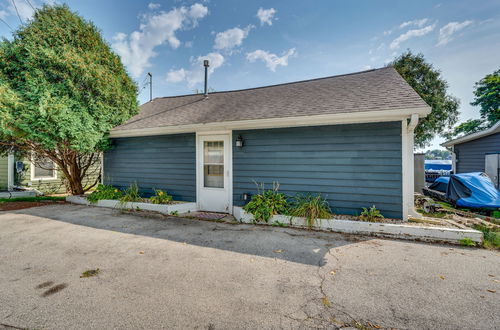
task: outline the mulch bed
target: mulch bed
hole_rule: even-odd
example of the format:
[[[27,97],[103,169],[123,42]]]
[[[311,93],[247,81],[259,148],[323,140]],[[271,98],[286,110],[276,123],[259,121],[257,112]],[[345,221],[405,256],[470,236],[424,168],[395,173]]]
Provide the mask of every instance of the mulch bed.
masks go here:
[[[54,201],[46,200],[48,201],[28,202],[21,201],[15,202],[4,202],[0,203],[0,211],[10,211],[23,209],[42,206],[50,205],[55,204],[63,204],[67,202],[63,201]]]

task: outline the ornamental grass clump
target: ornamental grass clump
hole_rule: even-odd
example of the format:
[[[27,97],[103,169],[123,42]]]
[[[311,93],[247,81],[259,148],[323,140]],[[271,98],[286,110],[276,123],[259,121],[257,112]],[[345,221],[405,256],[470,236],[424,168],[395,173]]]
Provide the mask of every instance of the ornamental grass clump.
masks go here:
[[[254,217],[256,221],[262,221],[267,223],[273,215],[284,214],[288,211],[289,205],[285,194],[278,192],[279,186],[278,182],[273,182],[273,189],[268,190],[264,190],[264,184],[256,184],[258,189],[258,194],[252,196],[251,201],[243,207],[244,211],[251,213]]]
[[[322,219],[331,218],[332,216],[331,210],[328,201],[320,195],[305,195],[307,196],[297,195],[289,211],[289,215],[296,217],[302,217],[306,219],[307,227],[312,228],[315,224],[317,219]]]
[[[149,198],[149,202],[153,204],[168,204],[172,202],[173,198],[172,196],[167,194],[165,191],[158,189],[154,189],[155,193],[155,195]]]
[[[128,202],[142,202],[143,198],[140,196],[139,189],[138,185],[135,182],[128,187],[124,192],[122,197],[119,199],[120,203],[124,204]]]

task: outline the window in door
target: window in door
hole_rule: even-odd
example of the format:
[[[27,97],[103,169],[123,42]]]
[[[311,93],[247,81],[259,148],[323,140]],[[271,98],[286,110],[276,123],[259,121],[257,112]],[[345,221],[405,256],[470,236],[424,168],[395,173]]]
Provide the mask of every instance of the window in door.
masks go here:
[[[224,188],[224,141],[205,141],[204,144],[204,187],[211,188]]]

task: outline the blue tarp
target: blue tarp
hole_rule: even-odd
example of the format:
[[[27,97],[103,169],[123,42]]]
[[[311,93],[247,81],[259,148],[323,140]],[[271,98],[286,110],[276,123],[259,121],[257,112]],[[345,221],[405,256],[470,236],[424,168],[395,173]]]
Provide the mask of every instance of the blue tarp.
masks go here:
[[[491,180],[486,174],[479,172],[472,172],[452,175],[447,179],[448,183],[445,197],[455,202],[457,206],[475,208],[500,208],[500,193]],[[446,182],[446,178],[439,178],[442,182]]]
[[[435,179],[435,180],[429,187],[429,189],[431,189],[444,193],[446,193],[448,185],[450,178],[449,176],[442,176]]]

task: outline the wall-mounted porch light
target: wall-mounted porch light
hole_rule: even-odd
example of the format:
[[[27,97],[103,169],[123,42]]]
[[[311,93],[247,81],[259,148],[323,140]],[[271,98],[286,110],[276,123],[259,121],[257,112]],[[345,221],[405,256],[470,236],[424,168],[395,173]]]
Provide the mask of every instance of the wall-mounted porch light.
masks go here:
[[[244,144],[244,141],[241,135],[239,135],[236,140],[236,147],[242,148]]]

